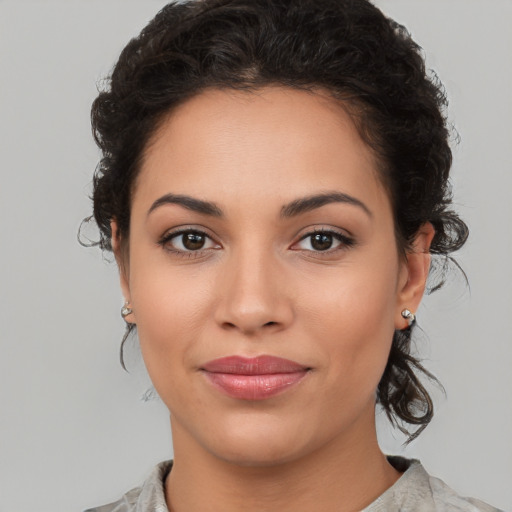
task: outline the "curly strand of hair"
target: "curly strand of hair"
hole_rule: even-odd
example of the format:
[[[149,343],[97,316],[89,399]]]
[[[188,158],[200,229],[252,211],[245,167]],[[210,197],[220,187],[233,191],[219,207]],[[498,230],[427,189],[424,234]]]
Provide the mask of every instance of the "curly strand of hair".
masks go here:
[[[418,437],[431,421],[434,414],[434,405],[429,393],[418,377],[417,372],[421,373],[444,390],[437,378],[423,366],[417,358],[410,354],[410,347],[412,328],[395,331],[392,346],[384,373],[378,386],[377,401],[383,407],[390,422],[408,437],[404,444],[408,444]],[[420,426],[414,431],[408,430],[402,423]]]
[[[125,344],[130,335],[134,332],[136,328],[136,324],[131,323],[127,323],[126,326],[125,332],[121,341],[120,348],[119,357],[120,355],[120,363],[122,367],[125,371],[129,372],[129,371],[126,366],[124,358],[124,350]]]

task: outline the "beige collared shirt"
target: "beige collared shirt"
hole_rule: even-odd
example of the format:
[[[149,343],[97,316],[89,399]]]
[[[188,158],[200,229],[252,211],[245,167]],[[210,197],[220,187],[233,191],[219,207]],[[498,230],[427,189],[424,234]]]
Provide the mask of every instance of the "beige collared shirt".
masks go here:
[[[427,473],[419,461],[406,459],[401,457],[388,457],[389,461],[395,468],[404,473],[397,482],[361,512],[503,512],[476,499],[462,497],[457,494],[441,480],[431,476]],[[164,486],[165,480],[172,467],[172,461],[166,461],[157,465],[143,485],[130,491],[114,503],[90,509],[84,512],[169,512],[165,502]]]

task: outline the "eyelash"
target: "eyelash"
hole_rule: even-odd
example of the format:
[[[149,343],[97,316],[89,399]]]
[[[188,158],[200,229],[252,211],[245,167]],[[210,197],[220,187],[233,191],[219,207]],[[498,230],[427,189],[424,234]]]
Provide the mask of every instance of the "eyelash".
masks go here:
[[[185,228],[165,234],[157,243],[168,251],[180,257],[189,258],[199,257],[203,256],[205,251],[215,250],[215,248],[210,248],[194,250],[183,250],[174,248],[168,243],[173,239],[186,234],[200,235],[208,239],[213,242],[213,239],[206,232],[196,228]],[[346,250],[355,245],[355,240],[352,238],[337,231],[326,229],[314,229],[301,237],[298,242],[292,244],[294,246],[305,240],[318,234],[331,236],[341,244],[333,249],[329,248],[324,251],[316,250],[303,249],[304,251],[312,253],[317,257],[327,256],[342,250]],[[293,249],[297,251],[302,249]]]
[[[324,229],[320,228],[309,232],[302,236],[298,242],[293,245],[296,245],[301,242],[318,234],[332,236],[333,239],[341,243],[339,245],[338,247],[326,249],[325,251],[317,250],[317,251],[305,249],[305,251],[313,253],[317,257],[328,256],[339,251],[347,250],[355,245],[355,240],[348,236],[337,231],[329,229]]]

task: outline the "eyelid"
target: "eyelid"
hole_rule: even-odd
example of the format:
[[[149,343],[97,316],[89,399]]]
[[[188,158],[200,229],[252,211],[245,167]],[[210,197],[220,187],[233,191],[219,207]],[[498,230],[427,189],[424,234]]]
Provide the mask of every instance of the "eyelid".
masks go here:
[[[167,239],[173,236],[176,236],[183,233],[192,232],[196,232],[204,235],[214,240],[216,237],[210,232],[212,231],[207,228],[197,224],[184,224],[175,226],[164,231],[163,235],[160,236],[159,240]]]

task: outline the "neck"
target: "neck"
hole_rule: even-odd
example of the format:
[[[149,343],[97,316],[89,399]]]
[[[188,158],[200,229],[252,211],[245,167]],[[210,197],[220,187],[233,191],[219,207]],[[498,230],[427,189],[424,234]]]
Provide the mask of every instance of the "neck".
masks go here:
[[[349,435],[334,439],[314,452],[296,460],[273,465],[257,466],[243,466],[223,460],[210,453],[189,438],[179,425],[173,425],[173,436],[175,451],[173,468],[166,482],[166,492],[168,507],[171,512],[230,512],[234,511],[255,512],[278,510],[282,512],[333,512],[361,510],[371,503],[387,489],[396,482],[400,475],[387,461],[378,447],[374,418],[369,427],[361,429],[357,424]]]

